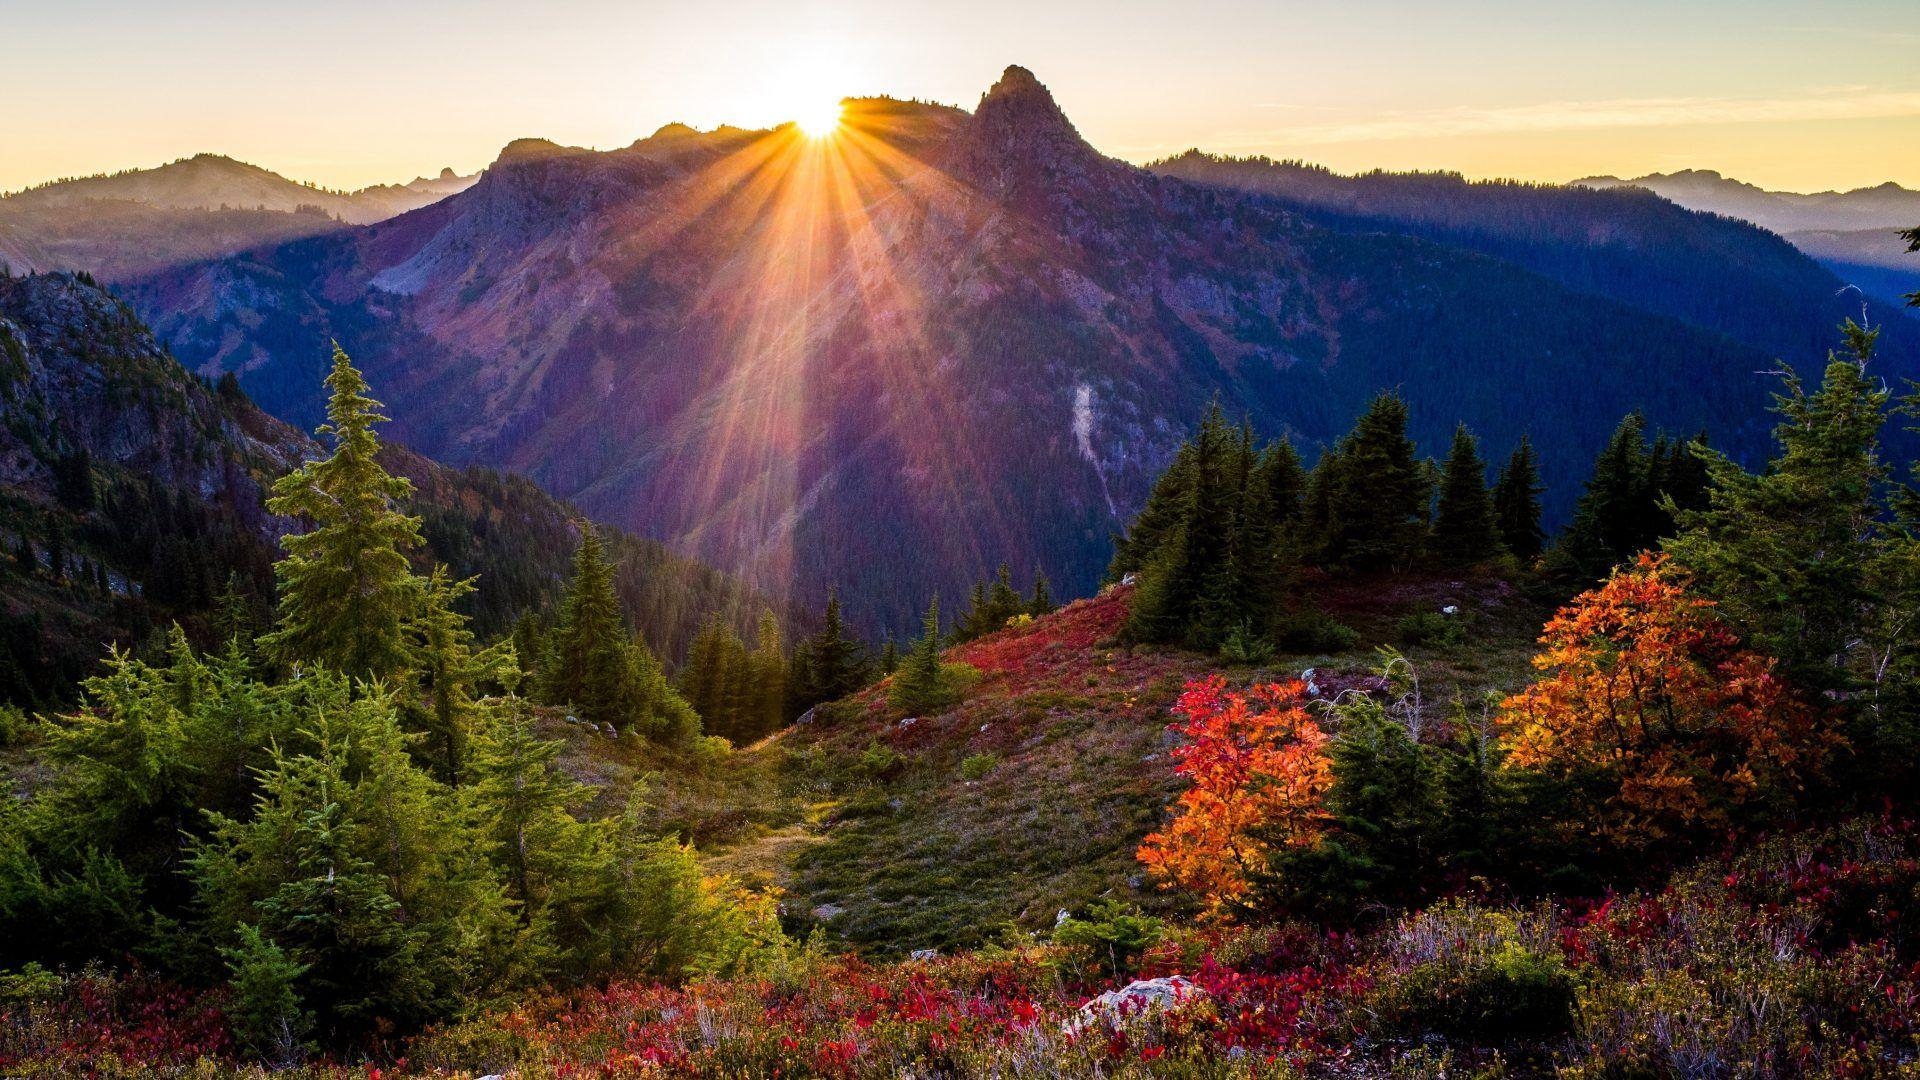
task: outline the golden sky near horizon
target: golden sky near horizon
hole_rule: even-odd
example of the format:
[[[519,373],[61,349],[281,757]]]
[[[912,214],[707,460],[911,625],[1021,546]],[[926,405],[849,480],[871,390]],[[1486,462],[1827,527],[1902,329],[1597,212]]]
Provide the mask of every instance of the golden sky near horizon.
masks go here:
[[[1187,149],[1300,158],[1338,169],[1445,169],[1542,181],[1706,167],[1768,187],[1803,191],[1897,182],[1920,188],[1920,0],[1835,0],[1825,4],[1719,0],[1589,3],[1262,2],[1251,0],[882,3],[877,0],[714,0],[708,3],[617,3],[607,0],[283,3],[0,0],[0,71],[8,103],[0,112],[0,190],[215,151],[336,188],[484,167],[507,141],[530,135],[600,149],[626,144],[668,122],[772,126],[842,95],[880,93],[971,106],[1009,62],[1032,68],[1095,147],[1139,162]]]

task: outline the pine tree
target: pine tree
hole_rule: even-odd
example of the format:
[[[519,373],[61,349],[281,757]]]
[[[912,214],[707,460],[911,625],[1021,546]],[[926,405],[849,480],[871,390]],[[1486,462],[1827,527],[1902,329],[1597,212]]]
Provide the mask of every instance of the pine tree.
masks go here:
[[[563,887],[592,842],[586,830],[568,813],[568,806],[582,800],[586,790],[556,767],[563,743],[538,738],[529,717],[516,709],[502,715],[476,744],[472,800],[492,848],[491,857],[503,870],[510,897],[518,903],[518,918],[523,926],[546,925],[552,920],[556,889]]]
[[[940,655],[941,636],[938,599],[935,595],[923,620],[922,635],[901,662],[892,679],[888,700],[896,710],[915,715],[937,711],[952,704],[952,694],[943,677]]]
[[[678,673],[676,687],[681,695],[702,719],[704,729],[711,734],[734,737],[729,718],[721,716],[720,701],[726,678],[726,639],[730,634],[717,612],[710,614],[690,644],[686,661]]]
[[[796,715],[817,704],[840,699],[864,687],[869,680],[870,673],[864,649],[858,641],[848,635],[842,619],[840,604],[836,595],[830,591],[821,630],[810,638],[796,654],[796,669],[791,680],[796,690],[794,711]]]
[[[356,677],[390,677],[403,670],[409,657],[403,627],[419,603],[420,583],[410,569],[407,552],[422,544],[419,520],[394,509],[413,490],[408,480],[390,475],[376,460],[379,443],[373,428],[386,420],[348,356],[336,346],[329,376],[328,422],[317,431],[334,442],[331,456],[302,466],[276,482],[267,508],[274,513],[313,523],[311,530],[282,540],[288,555],[275,566],[280,592],[277,628],[260,640],[269,654],[285,664],[321,664]]]
[[[63,531],[58,522],[50,520],[46,546],[48,555],[48,567],[50,578],[56,582],[64,581],[67,576],[67,556]]]
[[[1036,568],[1034,576],[1032,593],[1026,607],[1027,613],[1037,617],[1045,615],[1053,611],[1057,606],[1051,594],[1049,581],[1044,571]]]
[[[1545,533],[1541,525],[1542,511],[1540,496],[1545,489],[1540,480],[1536,458],[1529,438],[1523,435],[1500,473],[1492,495],[1498,531],[1503,546],[1519,559],[1529,562],[1539,557],[1545,547]]]
[[[1463,424],[1457,427],[1443,472],[1431,545],[1434,555],[1446,566],[1466,566],[1491,558],[1501,550],[1493,501],[1486,486],[1485,466],[1478,452],[1477,441]]]
[[[549,641],[536,691],[540,700],[550,704],[571,706],[582,719],[628,731],[637,725],[638,694],[634,684],[633,658],[629,656],[630,632],[614,588],[614,571],[596,529],[589,522],[580,521],[581,542],[575,556],[572,576],[562,601],[559,621]]]
[[[1594,470],[1575,509],[1573,519],[1554,550],[1554,562],[1558,571],[1581,580],[1596,579],[1657,540],[1661,515],[1653,487],[1651,454],[1645,439],[1645,421],[1638,412],[1623,419],[1596,460]]]
[[[1847,354],[1830,356],[1822,386],[1810,394],[1790,371],[1774,408],[1783,418],[1774,433],[1781,450],[1764,474],[1752,477],[1722,455],[1703,450],[1712,481],[1707,510],[1680,512],[1681,534],[1666,546],[1751,646],[1780,660],[1783,670],[1800,685],[1820,692],[1855,689],[1859,673],[1850,670],[1865,612],[1873,601],[1868,578],[1881,539],[1883,514],[1876,498],[1887,474],[1878,451],[1878,433],[1884,422],[1890,394],[1866,373],[1878,334],[1848,321],[1844,326]]]
[[[91,512],[98,502],[90,454],[84,446],[57,456],[52,468],[56,499],[62,507],[81,513]]]
[[[1266,487],[1266,496],[1278,534],[1284,539],[1298,527],[1304,511],[1304,500],[1308,485],[1307,474],[1291,441],[1284,436],[1266,447],[1261,456],[1258,468],[1258,478]]]
[[[1257,638],[1265,635],[1279,606],[1280,563],[1277,524],[1268,478],[1262,475],[1251,429],[1243,425],[1231,447],[1226,466],[1229,512],[1225,528],[1225,541],[1220,563],[1209,571],[1205,591],[1185,638],[1189,645],[1211,651],[1236,634]]]
[[[897,671],[899,659],[897,645],[890,631],[885,636],[879,661],[879,671],[884,676],[890,676]]]
[[[237,643],[244,652],[252,652],[258,627],[253,601],[244,588],[238,571],[230,571],[225,584],[215,600],[214,628],[220,643]]]
[[[754,650],[751,659],[752,681],[751,730],[756,740],[781,728],[786,694],[785,682],[787,666],[780,622],[772,610],[763,611],[757,627]]]
[[[1156,481],[1144,506],[1124,535],[1115,538],[1115,554],[1107,575],[1109,582],[1117,582],[1130,574],[1138,574],[1157,553],[1185,516],[1189,490],[1193,483],[1196,443],[1191,439],[1180,447],[1169,465]]]
[[[484,682],[518,683],[519,673],[510,642],[480,649],[468,624],[468,618],[454,609],[458,600],[474,590],[472,579],[453,581],[442,566],[436,566],[424,584],[420,610],[409,622],[410,659],[409,670],[415,681],[415,698],[409,707],[419,715],[419,725],[438,746],[441,774],[450,784],[459,785],[464,777],[468,749],[477,723],[475,700]]]
[[[1178,486],[1181,496],[1164,528],[1157,528],[1158,546],[1150,550],[1143,546],[1149,535],[1130,536],[1130,552],[1144,560],[1139,573],[1140,581],[1129,614],[1125,635],[1136,641],[1171,642],[1207,637],[1214,629],[1218,576],[1223,564],[1247,473],[1246,446],[1241,434],[1228,426],[1217,404],[1207,412],[1184,457],[1185,478]]]
[[[1407,434],[1408,407],[1397,394],[1384,393],[1376,397],[1350,433],[1341,440],[1327,477],[1329,518],[1325,558],[1334,565],[1362,571],[1382,570],[1405,565],[1418,555],[1424,541],[1433,482]]]
[[[514,623],[510,637],[517,660],[524,677],[536,681],[540,663],[546,651],[545,634],[536,616],[531,611],[521,612]]]

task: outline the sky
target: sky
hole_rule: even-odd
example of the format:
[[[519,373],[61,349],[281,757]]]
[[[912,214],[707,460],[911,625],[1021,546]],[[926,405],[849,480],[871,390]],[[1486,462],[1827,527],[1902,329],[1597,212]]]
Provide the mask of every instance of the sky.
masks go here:
[[[972,106],[1008,63],[1033,69],[1093,146],[1115,156],[1142,162],[1190,148],[1308,160],[1342,171],[1432,169],[1545,181],[1706,167],[1771,188],[1806,191],[1894,182],[1920,189],[1920,0],[1507,2],[1012,0],[702,0],[696,2],[339,0],[293,3],[276,0],[0,0],[0,192],[59,177],[154,165],[203,151],[227,154],[297,178],[344,189],[487,165],[512,138],[534,136],[603,149],[627,144],[664,124],[771,126],[844,95],[884,94]]]

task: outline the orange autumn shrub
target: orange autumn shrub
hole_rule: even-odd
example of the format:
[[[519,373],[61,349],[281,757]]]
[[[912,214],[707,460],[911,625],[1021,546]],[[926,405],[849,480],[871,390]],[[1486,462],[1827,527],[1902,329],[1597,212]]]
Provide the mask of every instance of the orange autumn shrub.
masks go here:
[[[1275,847],[1308,846],[1318,839],[1326,821],[1325,797],[1333,782],[1326,735],[1305,709],[1306,689],[1298,680],[1228,693],[1221,675],[1189,683],[1174,710],[1186,719],[1172,728],[1188,740],[1173,751],[1177,772],[1192,783],[1173,806],[1174,820],[1163,830],[1147,836],[1137,856],[1162,881],[1196,892],[1216,910],[1243,896]]]
[[[1685,827],[1726,824],[1733,809],[1755,801],[1788,797],[1818,772],[1841,741],[1777,674],[1773,659],[1744,648],[1707,600],[1689,593],[1687,576],[1663,555],[1643,554],[1633,566],[1618,569],[1606,583],[1572,600],[1548,624],[1533,662],[1546,676],[1502,704],[1513,765],[1595,781],[1606,794],[1600,829],[1620,840],[1654,840]]]

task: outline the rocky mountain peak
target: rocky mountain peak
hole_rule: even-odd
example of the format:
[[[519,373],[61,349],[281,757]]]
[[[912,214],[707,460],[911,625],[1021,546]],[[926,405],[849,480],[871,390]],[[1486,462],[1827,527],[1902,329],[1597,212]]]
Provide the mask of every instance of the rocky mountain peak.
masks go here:
[[[1083,139],[1047,89],[1029,69],[1013,64],[982,97],[977,109],[956,142],[952,157],[952,170],[992,194],[1006,197],[1090,175],[1107,161]]]

